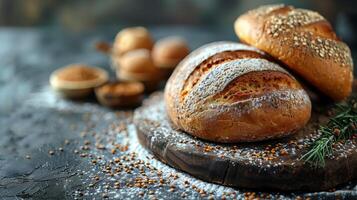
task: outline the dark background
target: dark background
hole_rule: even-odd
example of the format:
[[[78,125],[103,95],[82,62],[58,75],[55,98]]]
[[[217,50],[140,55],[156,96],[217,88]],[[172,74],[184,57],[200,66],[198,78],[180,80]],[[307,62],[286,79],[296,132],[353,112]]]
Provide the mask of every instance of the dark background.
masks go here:
[[[106,26],[113,26],[119,28],[125,26],[143,25],[152,27],[157,26],[183,26],[206,27],[222,30],[228,32],[232,32],[232,24],[238,15],[248,10],[263,4],[280,3],[290,4],[299,7],[306,8],[318,11],[330,21],[336,28],[339,35],[349,43],[354,43],[355,39],[353,37],[356,26],[356,12],[355,8],[357,4],[356,1],[342,0],[298,0],[300,1],[284,0],[276,1],[242,0],[173,0],[94,0],[0,0],[0,26],[11,27],[49,27],[58,28],[67,32],[83,32],[96,30]]]
[[[283,3],[318,11],[330,21],[337,33],[351,48],[354,60],[357,59],[356,49],[357,45],[356,35],[357,31],[357,1],[343,0],[301,0],[297,1],[287,0],[283,1],[235,0],[75,0],[0,0],[0,84],[0,115],[8,113],[31,92],[48,84],[48,76],[55,69],[65,65],[78,62],[103,67],[109,69],[109,59],[94,50],[94,43],[101,40],[111,42],[118,31],[125,27],[134,26],[147,26],[155,40],[170,35],[179,35],[188,40],[190,47],[194,49],[206,43],[221,40],[237,40],[233,27],[233,23],[240,14],[264,4]],[[31,82],[24,84],[17,81],[18,76],[20,80],[24,79]]]

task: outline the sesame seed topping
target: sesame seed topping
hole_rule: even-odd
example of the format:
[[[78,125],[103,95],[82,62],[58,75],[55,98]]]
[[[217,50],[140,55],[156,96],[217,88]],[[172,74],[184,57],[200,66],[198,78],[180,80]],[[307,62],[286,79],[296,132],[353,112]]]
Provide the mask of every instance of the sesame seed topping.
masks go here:
[[[293,9],[295,10],[291,10],[288,14],[284,15],[280,14],[271,16],[268,21],[268,30],[267,32],[274,37],[287,33],[299,27],[320,21],[325,20],[323,17],[316,12],[311,11],[302,9]],[[295,39],[293,40],[297,40],[297,38]]]
[[[343,66],[352,67],[353,65],[350,51],[347,45],[340,41],[338,41],[333,38],[326,38],[321,36],[317,36],[312,32],[308,30],[304,30],[304,26],[310,25],[317,22],[322,21],[326,21],[321,15],[315,12],[309,10],[301,9],[291,9],[288,13],[284,14],[279,14],[270,16],[267,20],[267,34],[274,38],[282,37],[287,38],[284,36],[289,35],[293,38],[290,42],[293,47],[299,47],[304,48],[304,51],[311,53],[323,59],[329,59]],[[289,43],[289,41],[284,39],[280,42]]]

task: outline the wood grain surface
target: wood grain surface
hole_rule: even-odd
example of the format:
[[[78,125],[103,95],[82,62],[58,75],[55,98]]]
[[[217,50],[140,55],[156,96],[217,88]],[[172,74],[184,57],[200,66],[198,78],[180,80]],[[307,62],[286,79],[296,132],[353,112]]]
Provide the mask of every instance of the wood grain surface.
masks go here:
[[[303,154],[307,152],[309,146],[318,136],[316,129],[319,125],[325,123],[328,118],[325,113],[329,110],[329,106],[320,106],[315,108],[311,119],[307,126],[296,134],[292,136],[278,140],[274,140],[257,143],[243,143],[230,145],[207,142],[191,136],[179,130],[175,129],[168,119],[165,111],[163,98],[161,93],[157,93],[150,98],[143,106],[135,111],[134,122],[136,125],[138,138],[142,145],[148,149],[164,163],[188,173],[203,180],[224,185],[242,188],[266,189],[290,191],[292,190],[307,191],[319,191],[333,188],[349,181],[357,178],[357,153],[356,140],[353,139],[335,146],[333,155],[326,160],[326,165],[323,169],[314,167],[300,159]]]

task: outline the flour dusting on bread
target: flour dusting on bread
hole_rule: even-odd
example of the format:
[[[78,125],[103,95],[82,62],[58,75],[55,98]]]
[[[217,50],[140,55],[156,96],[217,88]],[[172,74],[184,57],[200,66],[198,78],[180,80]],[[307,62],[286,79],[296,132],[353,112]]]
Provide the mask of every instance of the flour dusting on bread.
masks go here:
[[[264,53],[254,48],[242,44],[230,42],[216,42],[204,46],[191,53],[188,57],[181,62],[170,78],[165,89],[165,99],[167,112],[173,123],[179,128],[195,136],[209,140],[223,142],[256,141],[288,135],[305,125],[310,117],[311,109],[311,103],[307,94],[293,76],[273,61]],[[234,83],[248,83],[246,85]],[[224,96],[229,95],[229,99]]]

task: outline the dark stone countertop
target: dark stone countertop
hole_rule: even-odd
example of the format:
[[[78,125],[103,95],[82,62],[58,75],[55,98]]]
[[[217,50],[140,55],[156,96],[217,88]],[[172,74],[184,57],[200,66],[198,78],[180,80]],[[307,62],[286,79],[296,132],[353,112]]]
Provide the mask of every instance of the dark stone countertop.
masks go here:
[[[138,144],[131,118],[132,110],[113,111],[100,106],[93,100],[86,102],[73,102],[62,99],[54,94],[48,84],[48,78],[51,72],[57,68],[72,63],[85,63],[102,67],[110,71],[108,58],[93,49],[95,41],[102,40],[110,41],[118,29],[111,27],[103,27],[84,34],[68,34],[61,30],[49,28],[0,28],[0,138],[0,199],[24,198],[29,199],[74,199],[102,198],[133,199],[143,197],[147,199],[212,198],[220,199],[223,195],[228,199],[240,199],[244,197],[256,197],[278,199],[293,199],[297,197],[320,197],[324,199],[333,199],[337,196],[346,199],[357,198],[357,187],[354,182],[343,186],[334,191],[311,193],[297,192],[293,193],[261,192],[230,188],[204,182],[177,171],[158,161]],[[152,27],[152,33],[155,38],[177,34],[185,37],[193,48],[215,40],[236,40],[234,32],[226,33],[211,29],[187,27]]]

